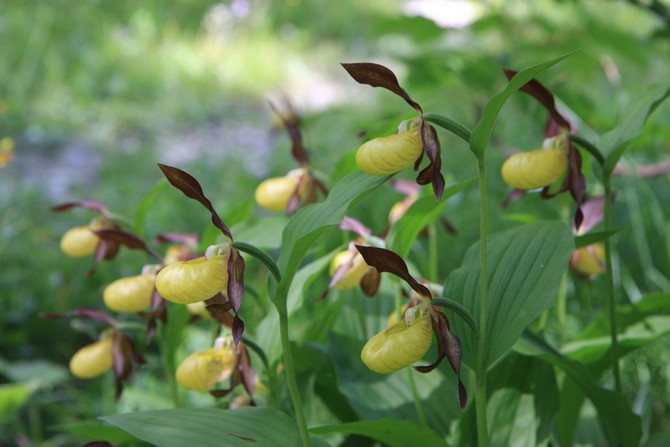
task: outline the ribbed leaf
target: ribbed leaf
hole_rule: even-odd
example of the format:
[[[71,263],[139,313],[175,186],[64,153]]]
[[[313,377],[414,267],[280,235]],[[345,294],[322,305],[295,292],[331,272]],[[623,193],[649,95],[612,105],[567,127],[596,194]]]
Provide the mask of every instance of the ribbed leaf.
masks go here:
[[[140,439],[160,447],[211,446],[247,447],[251,445],[284,447],[301,445],[301,438],[296,424],[288,415],[270,408],[245,407],[234,410],[222,410],[210,408],[192,408],[138,412],[102,417],[103,420],[117,426]]]
[[[362,421],[312,428],[310,431],[317,434],[356,434],[377,440],[389,447],[404,447],[412,445],[426,447],[447,447],[447,443],[439,436],[435,432],[428,428],[421,427],[409,421],[402,421],[387,418],[374,421]]]
[[[555,300],[562,276],[568,265],[568,261],[574,246],[572,234],[567,226],[559,222],[537,222],[491,235],[488,240],[488,322],[486,332],[486,345],[485,364],[489,366],[510,349],[521,335],[523,330],[545,310],[551,306]],[[444,296],[460,303],[477,319],[480,313],[479,242],[467,251],[462,267],[451,273],[447,279],[443,293]],[[451,319],[453,332],[460,337],[463,351],[463,361],[472,368],[475,368],[476,346],[475,338],[470,328],[459,318]]]

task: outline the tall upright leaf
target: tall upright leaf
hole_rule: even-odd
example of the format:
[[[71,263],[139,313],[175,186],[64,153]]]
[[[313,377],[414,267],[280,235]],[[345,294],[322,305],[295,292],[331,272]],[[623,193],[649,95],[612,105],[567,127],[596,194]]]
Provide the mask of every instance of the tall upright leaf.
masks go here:
[[[470,147],[478,159],[482,160],[492,132],[494,124],[499,113],[506,101],[518,90],[540,73],[564,59],[572,54],[572,52],[550,60],[527,68],[520,71],[512,78],[503,91],[494,96],[486,105],[481,118],[472,133],[470,140]]]
[[[335,184],[324,202],[302,208],[289,221],[282,234],[282,250],[277,263],[282,273],[282,280],[277,284],[276,295],[277,299],[285,302],[291,283],[303,257],[309,248],[327,228],[339,224],[350,206],[365,195],[382,184],[389,177],[379,176],[373,176],[357,171],[343,178]]]
[[[558,222],[537,222],[494,234],[489,237],[487,250],[488,270],[488,322],[486,330],[486,345],[485,364],[489,366],[510,349],[521,335],[523,330],[545,310],[552,305],[556,297],[562,276],[568,265],[568,261],[574,246],[572,234],[565,224]],[[467,251],[462,267],[450,274],[444,288],[443,295],[460,303],[473,315],[479,315],[480,299],[479,242]],[[477,342],[469,326],[459,318],[450,319],[454,332],[461,338],[463,361],[475,369]]]

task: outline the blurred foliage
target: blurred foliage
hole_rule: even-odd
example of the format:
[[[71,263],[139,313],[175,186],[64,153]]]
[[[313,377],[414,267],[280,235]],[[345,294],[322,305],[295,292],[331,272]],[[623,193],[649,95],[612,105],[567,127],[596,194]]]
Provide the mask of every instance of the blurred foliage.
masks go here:
[[[71,446],[86,440],[58,427],[68,424],[88,424],[101,414],[166,407],[162,372],[150,346],[149,365],[116,407],[111,399],[112,379],[76,383],[63,373],[71,354],[90,340],[94,330],[81,323],[40,319],[40,312],[100,306],[101,287],[120,276],[135,274],[148,259],[138,252],[126,251],[88,278],[89,260],[66,260],[57,248],[60,235],[69,227],[85,224],[94,216],[85,209],[55,214],[48,209],[59,202],[94,197],[131,221],[144,205],[149,209],[142,230],[150,237],[162,231],[202,232],[209,219],[196,204],[185,203],[177,191],[158,187],[149,207],[143,201],[161,177],[155,162],[173,164],[194,173],[231,227],[251,216],[253,191],[259,180],[296,167],[289,156],[290,141],[273,122],[268,100],[281,108],[286,97],[301,117],[304,140],[314,168],[328,181],[334,167],[346,168],[362,138],[388,133],[411,112],[397,97],[356,85],[339,66],[339,62],[372,61],[386,64],[401,76],[401,83],[423,107],[472,126],[487,99],[506,83],[500,67],[520,68],[578,48],[576,54],[541,75],[541,81],[551,89],[585,138],[612,128],[622,107],[651,83],[667,82],[670,71],[670,28],[668,17],[644,7],[656,2],[633,1],[585,2],[570,0],[407,1],[323,0],[232,0],[66,1],[0,1],[0,140],[13,142],[12,155],[0,167],[0,283],[3,313],[0,323],[0,445]],[[670,288],[670,182],[667,174],[646,178],[630,175],[615,176],[616,204],[614,208],[617,293],[632,303],[649,293]],[[638,394],[630,395],[645,420],[645,432],[651,440],[667,438],[670,395],[667,338],[636,353],[625,362],[624,374]],[[529,96],[518,94],[506,105],[496,126],[488,163],[497,167],[510,150],[539,148],[546,117]],[[460,265],[464,252],[476,240],[477,192],[471,189],[448,202],[445,214],[458,233],[437,232],[440,257],[438,283]],[[490,183],[491,228],[506,229],[531,216],[568,221],[571,209],[565,196],[552,203],[530,194],[500,211],[509,189],[493,174]],[[566,321],[550,319],[546,331],[560,341],[572,339],[603,308],[602,279],[588,282],[570,280]],[[670,105],[661,106],[621,163],[629,170],[667,160],[670,149]],[[447,182],[472,178],[476,169],[466,145],[452,135],[441,134]],[[388,188],[373,193],[354,213],[378,235],[386,224],[388,198],[399,201],[400,195]],[[330,383],[304,383],[316,395],[313,414],[335,419],[326,409],[329,399],[345,400],[339,391],[328,390]],[[325,311],[340,312],[341,303],[315,302],[295,321],[298,329]],[[260,322],[269,303],[262,290],[256,305],[244,310],[249,328]],[[419,240],[409,257],[420,268],[425,267],[427,241]],[[343,236],[335,232],[324,235],[324,253],[313,253],[315,260],[341,243]],[[354,296],[353,304],[385,314],[385,305]],[[595,186],[598,173],[588,157],[584,158],[587,183]],[[580,427],[578,439],[587,444],[599,435],[588,427]],[[473,21],[462,26],[443,25],[441,20],[455,21],[471,14]],[[324,278],[311,280],[309,289],[316,296],[324,286]],[[207,329],[193,329],[195,341],[209,338]],[[262,277],[259,266],[249,265],[249,278]],[[264,229],[277,239],[282,223]],[[192,403],[211,405],[211,400],[190,397]],[[424,5],[424,15],[406,12]],[[306,345],[299,356],[313,359]],[[321,332],[314,339],[325,344],[327,336]],[[596,185],[589,194],[603,193]],[[348,332],[336,327],[337,337]]]

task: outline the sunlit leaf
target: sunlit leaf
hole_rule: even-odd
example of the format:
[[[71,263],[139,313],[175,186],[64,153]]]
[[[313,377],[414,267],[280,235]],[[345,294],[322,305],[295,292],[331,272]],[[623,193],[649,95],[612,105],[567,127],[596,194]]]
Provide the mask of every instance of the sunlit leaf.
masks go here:
[[[565,357],[556,351],[537,335],[527,332],[515,348],[520,352],[527,355],[535,355],[561,369],[576,383],[597,409],[599,421],[606,436],[612,445],[627,447],[639,446],[642,435],[641,418],[633,412],[628,401],[624,395],[611,390],[599,387],[584,366],[579,363]]]
[[[618,121],[617,126],[602,136],[598,141],[597,146],[606,157],[605,168],[605,172],[611,173],[614,169],[630,141],[638,136],[643,132],[645,123],[648,118],[670,95],[670,87],[667,85],[655,85],[653,86],[647,86],[642,94],[633,99],[624,110]]]
[[[9,421],[16,417],[19,410],[26,402],[34,390],[35,389],[26,383],[10,383],[0,385],[0,416],[3,421]]]

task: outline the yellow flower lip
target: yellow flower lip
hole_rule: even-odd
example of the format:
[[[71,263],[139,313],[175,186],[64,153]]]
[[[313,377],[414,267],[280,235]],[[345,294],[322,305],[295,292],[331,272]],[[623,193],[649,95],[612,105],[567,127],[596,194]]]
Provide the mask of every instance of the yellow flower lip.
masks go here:
[[[98,244],[99,240],[98,236],[92,231],[90,225],[84,225],[71,228],[64,233],[60,241],[60,248],[68,256],[76,258],[85,257],[94,253]]]
[[[83,379],[90,379],[101,375],[112,368],[113,363],[112,348],[112,338],[109,337],[85,346],[75,353],[71,359],[69,365],[69,369],[74,376]]]
[[[216,383],[229,377],[237,363],[237,357],[234,345],[231,340],[208,350],[194,353],[185,358],[178,367],[176,373],[176,379],[181,386],[187,389],[197,391],[208,391]]]
[[[330,275],[332,276],[339,267],[345,263],[352,262],[351,268],[346,272],[345,276],[335,283],[335,288],[345,291],[355,288],[359,283],[369,268],[368,265],[359,253],[353,253],[348,250],[344,250],[337,253],[333,258],[330,265]]]
[[[184,304],[194,303],[208,299],[227,288],[228,280],[228,263],[230,252],[224,254],[212,256],[211,258],[202,257],[191,260],[175,262],[168,265],[159,272],[156,278],[155,285],[158,292],[164,299],[172,302]]]
[[[152,294],[154,286],[155,275],[151,274],[143,274],[119,279],[109,284],[103,291],[103,299],[107,307],[111,310],[118,312],[125,312],[129,313],[138,312],[149,307],[151,303]]]
[[[302,176],[306,175],[304,169],[298,169],[288,173],[287,176],[270,178],[265,180],[259,184],[255,191],[255,201],[260,206],[271,211],[281,211],[286,210],[291,198],[300,184],[300,188],[298,193],[301,198],[307,194],[307,182],[301,179]]]
[[[430,315],[422,315],[415,319],[411,325],[404,320],[397,323],[372,337],[366,344],[361,353],[361,360],[372,371],[384,374],[394,372],[409,366],[422,358],[428,350],[432,342],[432,325]]]
[[[570,267],[577,272],[587,276],[602,274],[605,269],[605,251],[603,243],[596,243],[574,250],[570,260]]]
[[[566,170],[567,166],[567,156],[566,152],[558,148],[551,148],[549,149],[538,149],[530,151],[517,153],[508,158],[504,163],[501,169],[502,177],[507,184],[518,189],[528,190],[540,188],[550,185],[559,180]]]
[[[356,161],[359,168],[365,172],[374,175],[389,175],[398,172],[416,161],[421,155],[423,151],[423,142],[421,136],[420,127],[414,123],[409,129],[392,135],[375,138],[366,142],[360,146],[356,154]]]

